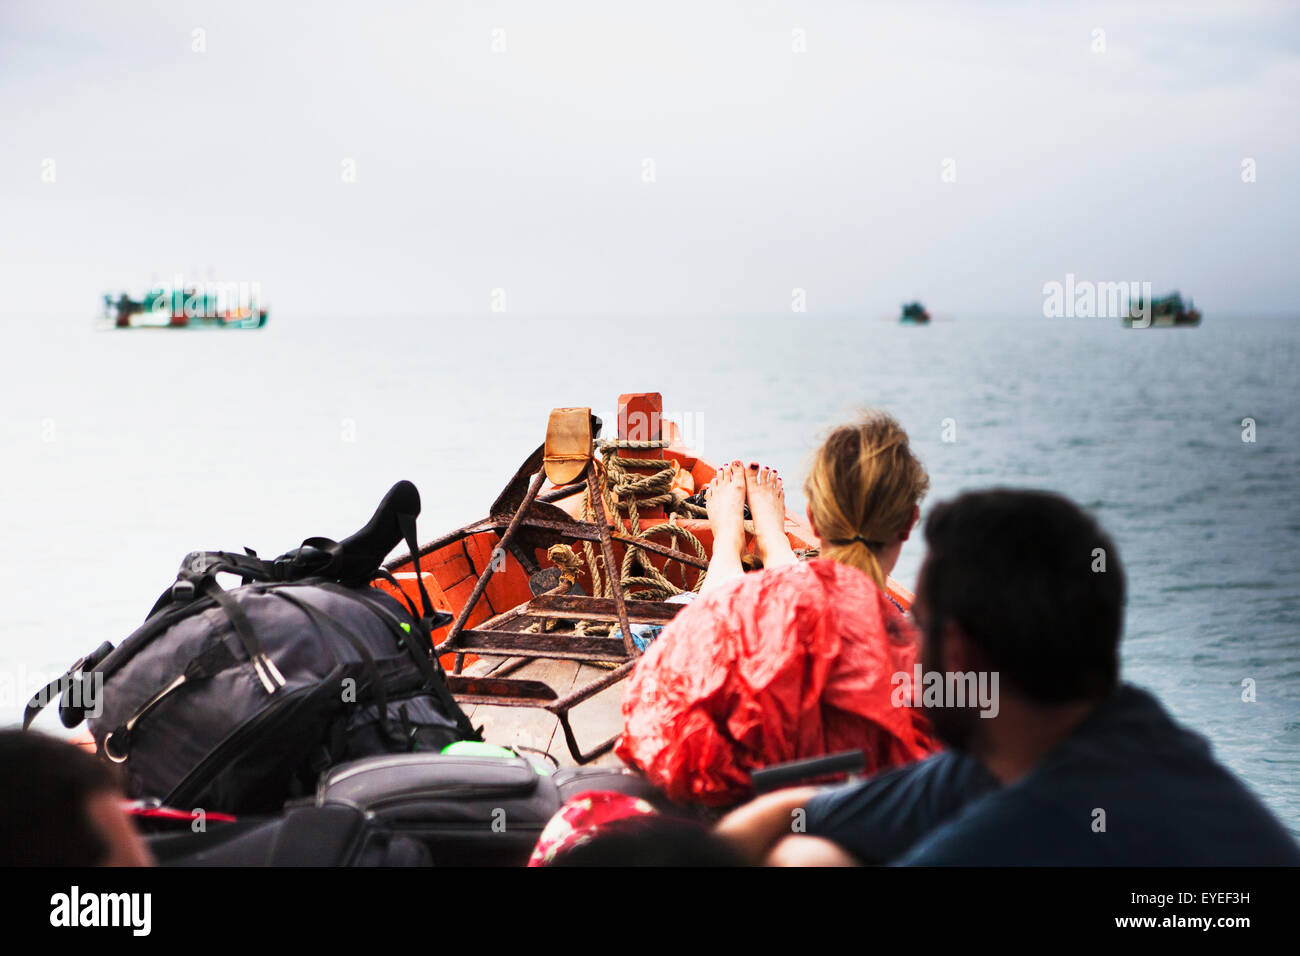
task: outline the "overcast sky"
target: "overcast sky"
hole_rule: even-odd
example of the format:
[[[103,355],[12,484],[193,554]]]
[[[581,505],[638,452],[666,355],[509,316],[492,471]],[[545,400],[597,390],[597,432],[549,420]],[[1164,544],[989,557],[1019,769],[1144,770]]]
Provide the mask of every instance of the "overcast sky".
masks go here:
[[[788,311],[793,288],[805,289],[810,313],[887,314],[914,295],[944,315],[1039,311],[1044,283],[1065,278],[1151,281],[1157,293],[1178,286],[1209,312],[1300,312],[1297,225],[1300,203],[1300,15],[1297,4],[1217,3],[1128,4],[736,2],[271,3],[3,1],[0,16],[0,313],[90,315],[104,290],[143,288],[180,270],[193,278],[255,281],[280,314],[484,313],[500,288],[511,314],[747,313]],[[1253,160],[1256,182],[1243,182],[1243,161]]]

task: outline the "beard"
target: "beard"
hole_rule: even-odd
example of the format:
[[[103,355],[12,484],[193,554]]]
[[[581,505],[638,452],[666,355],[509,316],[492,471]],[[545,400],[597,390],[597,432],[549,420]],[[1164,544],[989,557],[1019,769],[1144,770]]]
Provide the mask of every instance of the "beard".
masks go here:
[[[976,707],[955,707],[940,705],[923,705],[921,709],[930,721],[936,737],[950,749],[966,752],[971,752],[979,728],[980,716]],[[925,630],[921,646],[920,657],[923,675],[934,673],[946,675],[947,671],[942,653],[941,628],[931,620]]]

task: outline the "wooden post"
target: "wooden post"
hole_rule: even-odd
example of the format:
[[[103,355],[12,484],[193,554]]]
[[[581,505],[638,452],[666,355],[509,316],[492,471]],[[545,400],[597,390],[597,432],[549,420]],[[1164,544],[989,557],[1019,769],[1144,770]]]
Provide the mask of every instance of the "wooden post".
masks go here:
[[[617,433],[618,440],[635,441],[656,441],[662,438],[661,422],[663,407],[661,393],[629,393],[619,395]],[[665,458],[662,448],[646,449],[621,449],[617,452],[621,457],[659,461]],[[642,518],[662,519],[667,515],[662,505],[638,507],[638,513]]]

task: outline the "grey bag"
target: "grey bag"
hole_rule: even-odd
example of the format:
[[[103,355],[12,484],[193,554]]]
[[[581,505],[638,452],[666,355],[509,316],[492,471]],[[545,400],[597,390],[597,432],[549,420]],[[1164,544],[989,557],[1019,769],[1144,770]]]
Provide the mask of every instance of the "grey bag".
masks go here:
[[[373,814],[393,831],[419,839],[429,848],[435,866],[508,866],[525,864],[544,826],[562,803],[552,778],[524,758],[405,754],[368,758],[335,767],[321,777],[317,792],[317,806],[345,805]]]
[[[311,792],[319,772],[334,763],[363,755],[421,748],[436,750],[463,736],[451,698],[436,694],[399,639],[414,642],[417,623],[398,601],[375,589],[351,590],[331,583],[303,583],[243,586],[222,596],[226,602],[180,618],[114,670],[112,654],[104,661],[103,712],[87,724],[107,759],[124,764],[130,797],[158,796],[169,806],[247,813],[275,811],[288,799]],[[233,623],[231,607],[246,618],[256,636],[258,650],[246,654]]]
[[[144,624],[115,648],[107,643],[42,690],[28,704],[23,727],[28,726],[55,690],[61,690],[60,717],[69,728],[86,718],[100,754],[124,768],[130,797],[160,797],[165,805],[240,814],[277,812],[287,800],[313,793],[319,773],[333,764],[371,754],[440,749],[453,740],[480,738],[451,695],[432,648],[431,629],[451,619],[433,608],[421,583],[423,612],[368,584],[400,537],[417,554],[414,519],[419,510],[419,494],[409,482],[398,482],[363,529],[343,542],[311,537],[301,548],[268,562],[251,553],[194,552],[184,560],[175,584],[162,595]],[[239,575],[245,584],[226,592],[216,579],[221,572]]]
[[[525,865],[546,823],[569,798],[590,790],[610,790],[645,798],[660,806],[664,799],[641,775],[622,768],[561,768],[552,774],[541,771],[525,758],[428,754],[405,754],[367,758],[334,767],[320,778],[316,800],[318,807],[345,805],[372,814],[394,832],[421,840],[428,848],[435,866]]]

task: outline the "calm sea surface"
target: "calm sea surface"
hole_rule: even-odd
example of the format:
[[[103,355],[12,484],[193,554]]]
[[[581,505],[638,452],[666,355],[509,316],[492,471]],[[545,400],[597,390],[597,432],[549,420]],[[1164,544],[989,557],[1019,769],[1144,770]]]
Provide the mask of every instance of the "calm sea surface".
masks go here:
[[[1218,753],[1300,834],[1300,406],[1295,383],[1300,360],[1300,320],[1211,318],[1199,329],[1123,331],[1114,320],[1019,318],[962,319],[909,329],[878,319],[792,317],[544,321],[484,316],[464,319],[325,319],[279,312],[265,331],[97,331],[83,318],[0,321],[0,447],[5,468],[0,490],[0,569],[6,594],[0,617],[0,722],[16,721],[28,692],[104,639],[116,642],[136,627],[190,549],[251,547],[275,555],[313,534],[341,537],[361,524],[392,481],[410,477],[423,492],[422,538],[481,516],[514,469],[541,440],[550,407],[588,404],[611,423],[618,393],[657,389],[693,446],[710,459],[757,458],[779,468],[795,498],[805,459],[822,431],[865,404],[888,408],[903,421],[932,476],[930,502],[994,483],[1057,489],[1092,509],[1117,540],[1131,583],[1123,666],[1127,678],[1152,688],[1179,719],[1211,738]],[[913,586],[922,547],[908,544],[895,576]],[[1255,442],[1242,441],[1246,418],[1254,420]],[[1243,681],[1253,681],[1256,701],[1243,702]]]

